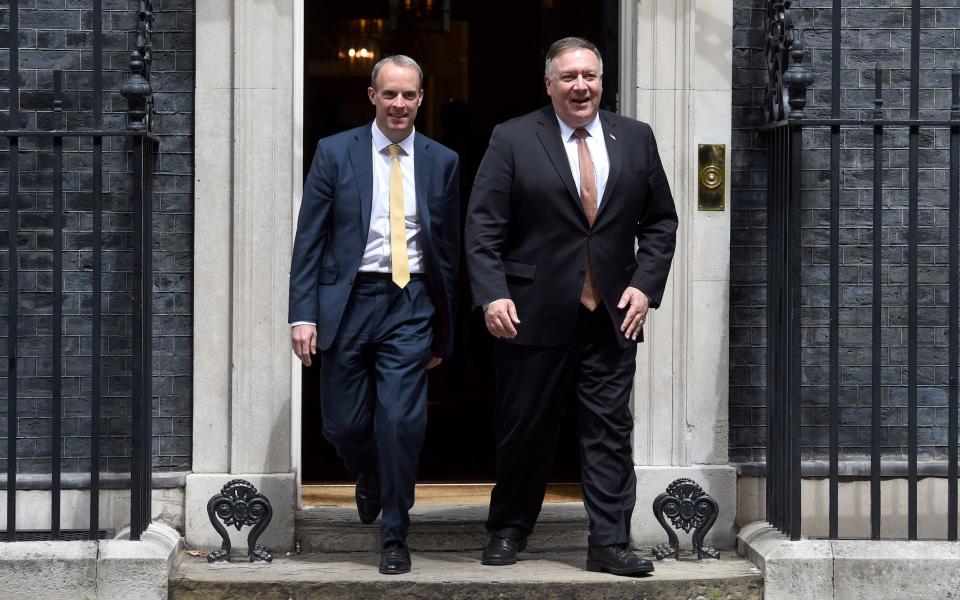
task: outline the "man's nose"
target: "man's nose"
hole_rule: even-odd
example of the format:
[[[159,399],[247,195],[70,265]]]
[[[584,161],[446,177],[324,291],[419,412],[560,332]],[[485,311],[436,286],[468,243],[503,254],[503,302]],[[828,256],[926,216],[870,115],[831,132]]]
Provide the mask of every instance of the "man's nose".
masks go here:
[[[582,75],[577,75],[577,76],[574,82],[574,87],[578,89],[582,89],[586,87],[585,79],[584,79]]]

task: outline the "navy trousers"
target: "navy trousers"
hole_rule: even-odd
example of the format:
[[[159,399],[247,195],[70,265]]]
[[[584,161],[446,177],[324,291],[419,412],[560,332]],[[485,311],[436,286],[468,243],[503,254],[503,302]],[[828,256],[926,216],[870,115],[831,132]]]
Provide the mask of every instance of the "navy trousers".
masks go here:
[[[409,523],[409,509],[414,505],[414,489],[420,451],[422,447],[427,423],[427,364],[431,356],[432,326],[435,310],[423,278],[415,278],[402,290],[388,279],[360,275],[354,286],[336,337],[331,347],[322,353],[321,404],[324,437],[333,445],[351,475],[379,468],[383,506],[381,529],[381,542],[405,541]]]
[[[498,341],[495,348],[497,398],[496,402],[497,482],[492,492],[487,527],[490,532],[501,537],[524,538],[531,533],[541,509],[550,469],[553,461],[563,413],[571,404],[577,418],[583,498],[589,521],[589,546],[600,546],[628,543],[630,523],[635,501],[636,484],[631,447],[633,424],[629,403],[635,369],[636,347],[620,348],[616,331],[605,308],[601,306],[592,312],[581,307],[571,343],[560,346],[526,346]]]

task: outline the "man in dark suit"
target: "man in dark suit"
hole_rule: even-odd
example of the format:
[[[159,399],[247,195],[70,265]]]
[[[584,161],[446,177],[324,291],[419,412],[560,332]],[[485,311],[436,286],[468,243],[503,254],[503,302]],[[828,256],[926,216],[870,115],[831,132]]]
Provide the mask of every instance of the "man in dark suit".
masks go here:
[[[457,154],[414,130],[414,121],[423,97],[421,68],[411,58],[401,55],[384,58],[374,66],[368,96],[375,109],[375,122],[320,140],[304,188],[292,260],[289,315],[293,351],[307,367],[315,353],[321,352],[321,404],[324,437],[334,445],[348,472],[357,477],[356,500],[361,521],[372,524],[382,509],[380,573],[393,574],[409,572],[410,560],[406,540],[419,456],[426,428],[427,372],[451,354],[459,244],[459,190]]]
[[[629,550],[629,532],[636,482],[631,450],[632,419],[629,404],[635,370],[636,348],[649,307],[657,307],[663,295],[675,245],[677,214],[651,129],[646,124],[598,109],[602,88],[602,59],[594,44],[579,38],[565,38],[553,44],[546,55],[545,85],[552,105],[504,123],[495,128],[473,187],[465,224],[467,263],[475,304],[483,307],[487,330],[495,336],[497,471],[487,525],[491,538],[482,555],[484,565],[514,564],[540,512],[563,411],[571,401],[577,415],[583,496],[590,523],[587,569],[625,575],[649,574],[654,566]]]

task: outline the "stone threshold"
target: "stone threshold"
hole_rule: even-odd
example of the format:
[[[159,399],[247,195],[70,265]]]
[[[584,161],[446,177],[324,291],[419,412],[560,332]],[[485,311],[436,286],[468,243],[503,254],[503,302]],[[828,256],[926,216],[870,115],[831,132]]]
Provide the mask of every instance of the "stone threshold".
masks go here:
[[[486,543],[488,535],[484,525],[488,510],[487,505],[471,505],[425,506],[415,505],[410,512],[411,520],[408,542],[413,551],[436,551],[479,551]],[[371,525],[360,524],[355,507],[328,507],[306,507],[296,512],[296,539],[301,551],[306,553],[375,552],[380,549],[379,520]],[[529,551],[561,551],[585,548],[587,544],[588,519],[582,502],[544,504],[533,533],[529,539]]]
[[[655,562],[655,574],[645,577],[629,578],[585,571],[585,549],[577,552],[521,552],[518,564],[498,567],[480,565],[480,552],[413,552],[411,574],[386,577],[378,572],[379,553],[333,553],[280,556],[271,563],[249,563],[239,556],[231,563],[208,564],[204,558],[186,557],[171,579],[171,598],[179,600],[243,598],[287,600],[291,598],[326,598],[337,599],[370,598],[442,598],[446,600],[500,598],[578,598],[583,599],[618,598],[655,598],[659,600],[722,599],[762,600],[763,586],[759,570],[730,551],[719,560],[669,560]]]
[[[418,483],[415,487],[415,506],[488,505],[494,483]],[[305,507],[326,506],[351,507],[355,506],[355,484],[309,484],[301,486],[301,505]],[[582,501],[581,488],[580,484],[549,484],[544,495],[544,504],[577,502]]]
[[[792,541],[766,522],[756,522],[743,527],[738,537],[738,553],[753,562],[764,575],[764,600],[904,600],[908,598],[955,598],[960,584],[960,543],[944,541],[850,540],[805,539]]]

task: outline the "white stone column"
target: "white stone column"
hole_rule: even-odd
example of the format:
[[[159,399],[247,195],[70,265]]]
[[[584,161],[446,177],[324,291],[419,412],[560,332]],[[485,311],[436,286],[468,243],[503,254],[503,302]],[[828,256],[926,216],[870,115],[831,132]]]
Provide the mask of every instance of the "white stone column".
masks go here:
[[[195,268],[193,472],[187,477],[185,525],[188,544],[213,548],[221,542],[207,519],[206,503],[229,479],[247,479],[271,500],[275,515],[260,541],[278,552],[292,547],[296,484],[291,454],[291,376],[288,327],[286,321],[294,175],[294,83],[295,69],[294,3],[289,0],[236,0],[197,3],[195,171]],[[231,531],[233,547],[245,547],[248,528],[239,533]]]
[[[634,394],[635,437],[634,450],[638,484],[632,531],[633,543],[644,546],[667,539],[652,514],[652,501],[674,478],[691,477],[718,501],[722,512],[707,541],[729,547],[735,542],[733,527],[736,505],[736,473],[727,463],[728,393],[729,233],[730,229],[729,194],[732,68],[732,0],[624,0],[623,15],[635,15],[634,42],[622,44],[627,49],[622,64],[636,68],[620,78],[637,86],[622,97],[636,99],[636,118],[652,124],[674,196],[679,218],[677,250],[662,307],[651,316],[645,332],[646,342],[639,347]],[[726,209],[721,212],[704,212],[697,210],[697,148],[700,143],[726,144]]]

